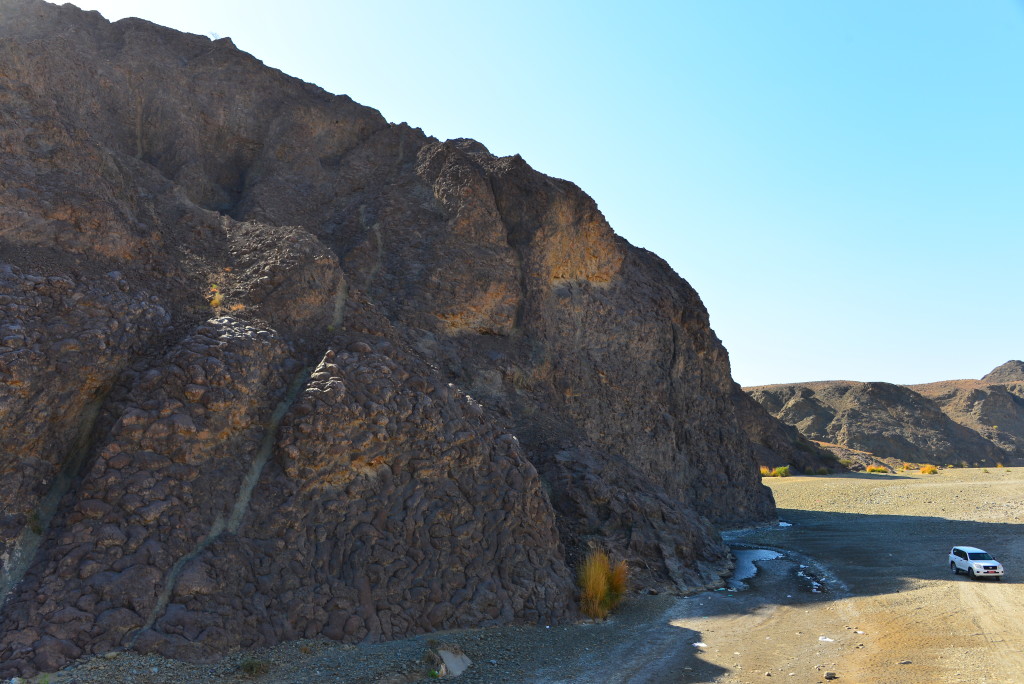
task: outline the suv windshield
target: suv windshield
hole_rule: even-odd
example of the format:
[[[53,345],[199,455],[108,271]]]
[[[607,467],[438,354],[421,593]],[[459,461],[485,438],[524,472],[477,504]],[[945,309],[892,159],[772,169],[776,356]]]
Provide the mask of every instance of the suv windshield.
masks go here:
[[[969,560],[993,560],[992,556],[987,553],[983,552],[981,553],[969,553],[968,556]]]

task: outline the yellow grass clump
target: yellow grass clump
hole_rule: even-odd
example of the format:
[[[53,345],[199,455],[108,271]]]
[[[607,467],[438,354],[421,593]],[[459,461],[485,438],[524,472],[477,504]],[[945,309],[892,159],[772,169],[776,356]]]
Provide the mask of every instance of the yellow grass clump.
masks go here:
[[[212,307],[219,307],[223,304],[224,298],[217,285],[211,285],[211,286],[207,294],[207,300]]]
[[[884,466],[878,465],[870,465],[865,468],[868,473],[888,473],[889,469]]]
[[[610,594],[614,599],[614,603],[617,605],[625,594],[627,589],[628,581],[628,568],[625,560],[620,560],[612,567],[612,571],[609,580],[609,590]]]
[[[760,472],[763,477],[786,477],[790,476],[790,466],[781,466],[770,469],[765,466],[760,466]]]
[[[929,464],[925,464],[920,469],[920,474],[936,474],[940,471],[938,469],[935,465]]]
[[[580,604],[582,612],[589,617],[603,620],[621,601],[627,589],[628,571],[626,561],[621,560],[613,567],[607,554],[601,550],[593,550],[588,555],[580,569],[578,580],[581,593]]]

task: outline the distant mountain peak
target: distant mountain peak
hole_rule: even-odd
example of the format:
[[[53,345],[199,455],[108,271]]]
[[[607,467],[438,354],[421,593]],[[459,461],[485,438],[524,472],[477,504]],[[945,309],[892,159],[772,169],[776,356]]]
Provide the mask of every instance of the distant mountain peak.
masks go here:
[[[1010,360],[991,371],[982,378],[983,381],[998,383],[1013,382],[1024,382],[1024,361],[1018,360]]]

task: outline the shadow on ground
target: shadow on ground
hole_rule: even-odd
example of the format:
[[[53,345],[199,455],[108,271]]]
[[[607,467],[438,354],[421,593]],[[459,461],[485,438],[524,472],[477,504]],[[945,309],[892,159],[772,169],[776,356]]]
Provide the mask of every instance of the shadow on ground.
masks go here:
[[[957,520],[933,516],[879,515],[778,509],[779,518],[792,524],[788,527],[762,528],[728,533],[730,543],[751,547],[776,549],[805,558],[841,584],[836,586],[856,595],[867,595],[898,592],[908,587],[908,580],[951,579],[947,553],[954,545],[970,545],[985,549],[1002,562],[1008,573],[1003,582],[1020,583],[1020,573],[1013,570],[1024,567],[1024,560],[1020,540],[1024,539],[1024,524]]]

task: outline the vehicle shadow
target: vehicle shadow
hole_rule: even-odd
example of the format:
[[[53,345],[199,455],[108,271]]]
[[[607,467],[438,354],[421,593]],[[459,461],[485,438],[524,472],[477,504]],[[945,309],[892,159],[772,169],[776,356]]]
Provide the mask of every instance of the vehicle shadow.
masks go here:
[[[729,533],[729,543],[743,547],[775,549],[804,559],[810,568],[832,579],[831,591],[863,596],[898,592],[907,588],[911,580],[944,580],[973,581],[964,575],[952,576],[947,555],[952,546],[967,545],[984,548],[1005,566],[1006,574],[1002,583],[1020,584],[1024,558],[1024,524],[1016,523],[968,521],[931,516],[881,515],[778,509],[779,518],[791,526],[754,529]],[[811,595],[806,600],[817,601],[833,597]]]

